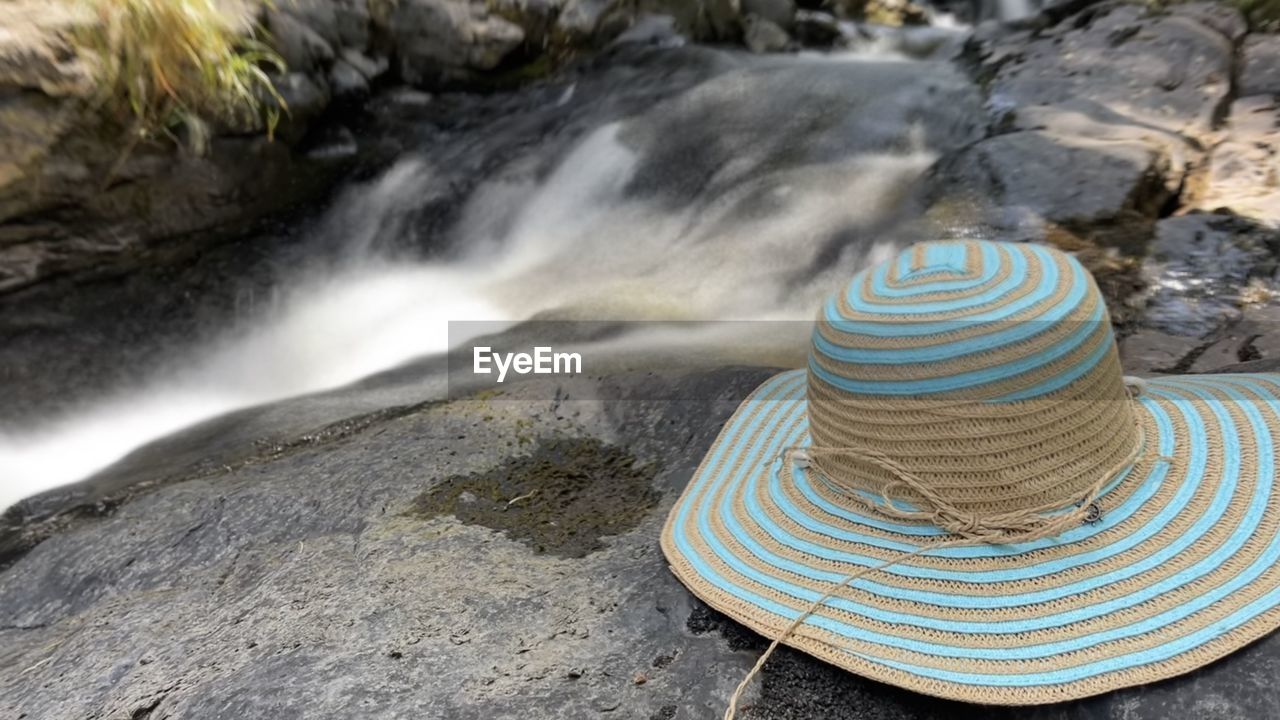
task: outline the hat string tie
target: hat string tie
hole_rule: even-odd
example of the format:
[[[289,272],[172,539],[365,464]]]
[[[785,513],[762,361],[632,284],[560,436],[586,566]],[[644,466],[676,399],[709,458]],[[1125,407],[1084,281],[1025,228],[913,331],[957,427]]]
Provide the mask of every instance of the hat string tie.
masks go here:
[[[879,502],[870,501],[876,511],[898,519],[927,521],[958,537],[918,547],[875,565],[865,566],[831,585],[786,627],[781,635],[774,639],[736,688],[723,716],[724,720],[734,720],[740,697],[780,644],[792,636],[800,626],[840,590],[866,575],[892,566],[932,550],[991,544],[1015,544],[1056,536],[1083,523],[1096,521],[1100,515],[1097,499],[1108,484],[1149,456],[1156,461],[1172,462],[1174,458],[1148,453],[1144,429],[1138,425],[1138,443],[1129,454],[1095,482],[1079,500],[1063,504],[1043,506],[1005,513],[979,515],[961,510],[901,464],[881,452],[869,449],[796,446],[784,448],[780,454],[782,461],[816,471],[836,487],[846,492],[857,493],[859,489],[834,479],[816,463],[820,457],[844,456],[858,458],[890,472],[896,478],[882,489]],[[893,491],[906,487],[924,498],[932,510],[904,510],[892,501]],[[1125,381],[1132,397],[1140,394],[1144,383],[1139,379],[1125,377]]]

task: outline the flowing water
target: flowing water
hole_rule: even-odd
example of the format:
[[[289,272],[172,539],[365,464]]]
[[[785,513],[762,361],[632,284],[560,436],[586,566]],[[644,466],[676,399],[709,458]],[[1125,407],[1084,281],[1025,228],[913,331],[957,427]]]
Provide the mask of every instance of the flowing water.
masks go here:
[[[8,420],[0,436],[0,509],[42,491],[84,479],[158,438],[234,410],[340,387],[416,358],[437,354],[466,339],[448,322],[480,320],[514,324],[542,312],[598,319],[808,319],[822,296],[860,265],[889,253],[910,231],[916,183],[939,154],[974,139],[983,117],[977,92],[962,75],[944,63],[909,59],[882,47],[869,54],[764,59],[698,50],[697,73],[675,77],[672,60],[619,60],[596,81],[570,81],[486,131],[499,138],[511,124],[554,118],[500,152],[462,131],[447,146],[408,148],[380,175],[351,185],[305,230],[291,257],[317,257],[278,274],[263,300],[228,327],[207,329],[178,347],[165,346],[126,382],[108,382],[74,401]],[[650,94],[643,103],[614,101],[613,92],[643,86]],[[446,202],[445,220],[423,221],[425,210],[461,184]]]

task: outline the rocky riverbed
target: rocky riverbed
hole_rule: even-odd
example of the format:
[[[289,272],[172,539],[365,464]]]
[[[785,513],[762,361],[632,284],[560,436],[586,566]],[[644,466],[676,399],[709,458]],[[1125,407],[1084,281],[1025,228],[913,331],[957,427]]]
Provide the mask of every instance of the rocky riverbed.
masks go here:
[[[1280,369],[1277,167],[1280,148],[1279,36],[1253,32],[1235,10],[1202,2],[1157,8],[1114,2],[1057,6],[1021,22],[950,33],[843,26],[814,15],[751,13],[785,33],[784,51],[804,37],[883,51],[874,57],[761,55],[691,43],[673,31],[690,18],[661,22],[540,82],[493,94],[390,86],[286,153],[352,145],[338,164],[322,151],[312,159],[356,185],[330,195],[327,180],[296,213],[139,257],[91,277],[62,265],[59,278],[22,274],[25,289],[0,297],[0,363],[8,401],[0,414],[8,430],[103,399],[110,388],[148,389],[142,370],[169,361],[165,349],[252,325],[299,266],[338,267],[349,260],[352,236],[398,262],[458,262],[468,245],[495,237],[518,249],[547,246],[529,227],[550,227],[574,241],[510,283],[569,307],[600,307],[597,294],[555,294],[624,249],[658,236],[674,261],[647,266],[625,253],[627,271],[708,310],[749,297],[795,297],[796,308],[873,253],[875,245],[952,232],[1054,243],[1078,253],[1100,278],[1116,320],[1127,370],[1139,373]],[[532,382],[472,394],[450,387],[445,358],[434,354],[343,387],[241,408],[147,444],[85,482],[20,503],[0,524],[0,718],[537,717],[714,718],[765,643],[694,600],[668,572],[656,540],[666,512],[730,412],[773,369],[717,362]],[[1013,710],[940,702],[863,680],[783,649],[746,700],[751,718],[1269,718],[1280,712],[1274,680],[1280,649],[1274,636],[1187,677],[1060,706]],[[375,40],[298,31],[317,71],[334,84],[347,51]],[[473,14],[490,49],[521,22]],[[697,248],[711,247],[717,273],[754,292],[736,296],[714,284]],[[561,199],[619,178],[616,194],[557,204]],[[732,262],[731,251],[775,259],[760,275]],[[411,153],[434,160],[425,181],[398,162]],[[449,69],[457,77],[493,69],[481,54]],[[612,298],[647,295],[605,272]],[[555,266],[570,268],[550,283],[526,284]],[[616,160],[623,175],[585,172]],[[183,362],[199,364],[205,351],[197,342]]]

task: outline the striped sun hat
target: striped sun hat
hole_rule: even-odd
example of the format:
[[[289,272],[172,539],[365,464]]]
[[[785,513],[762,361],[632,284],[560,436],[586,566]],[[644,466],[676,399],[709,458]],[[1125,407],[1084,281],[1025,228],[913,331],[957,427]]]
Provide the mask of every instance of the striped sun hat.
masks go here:
[[[1219,658],[1280,627],[1280,500],[1275,497],[1276,436],[1280,426],[1280,375],[1189,376],[1137,382],[1123,377],[1107,310],[1091,275],[1074,259],[1049,247],[957,240],[919,244],[856,277],[821,308],[807,369],[777,374],[754,392],[727,424],[670,514],[661,542],[675,575],[708,604],[775,641],[791,645],[851,672],[929,695],[980,703],[1014,705],[1053,703],[1179,675]]]

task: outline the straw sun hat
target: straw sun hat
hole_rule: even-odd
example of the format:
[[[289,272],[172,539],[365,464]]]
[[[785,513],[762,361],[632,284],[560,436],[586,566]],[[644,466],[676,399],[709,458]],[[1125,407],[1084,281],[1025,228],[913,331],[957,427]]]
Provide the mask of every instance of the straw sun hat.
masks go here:
[[[918,244],[878,267],[860,273],[821,309],[807,369],[778,374],[755,391],[731,418],[671,513],[661,543],[677,577],[708,604],[768,637],[791,645],[851,672],[925,694],[978,703],[1014,705],[1052,703],[1179,675],[1219,658],[1280,627],[1280,489],[1274,487],[1280,412],[1280,375],[1189,376],[1137,382],[1123,378],[1106,308],[1093,279],[1076,260],[1055,250],[1034,245],[961,241]]]

